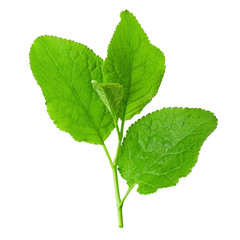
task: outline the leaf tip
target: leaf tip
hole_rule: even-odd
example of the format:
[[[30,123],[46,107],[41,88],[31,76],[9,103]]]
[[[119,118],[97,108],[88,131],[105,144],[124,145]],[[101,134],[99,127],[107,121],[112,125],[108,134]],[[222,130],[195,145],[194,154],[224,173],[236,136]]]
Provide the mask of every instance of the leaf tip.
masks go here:
[[[121,19],[131,17],[129,18],[134,18],[137,22],[137,20],[133,13],[132,14],[129,10],[125,9],[127,10],[123,10],[120,14]]]
[[[126,14],[132,14],[126,9],[124,10],[120,13],[120,16],[122,16]]]

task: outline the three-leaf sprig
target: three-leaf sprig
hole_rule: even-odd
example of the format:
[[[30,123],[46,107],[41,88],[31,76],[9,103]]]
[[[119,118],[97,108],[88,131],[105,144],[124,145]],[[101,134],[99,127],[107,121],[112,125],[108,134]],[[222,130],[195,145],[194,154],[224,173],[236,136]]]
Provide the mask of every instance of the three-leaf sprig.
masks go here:
[[[109,44],[107,57],[104,61],[91,50],[82,44],[51,36],[40,36],[33,43],[30,53],[30,63],[33,74],[41,88],[46,101],[47,110],[51,118],[59,129],[69,133],[76,141],[102,145],[105,151],[112,169],[115,190],[119,227],[123,227],[122,209],[124,201],[134,186],[138,185],[137,191],[141,194],[148,194],[156,192],[160,188],[168,187],[176,185],[180,178],[188,175],[195,164],[201,147],[206,138],[213,132],[217,125],[217,120],[213,113],[201,109],[179,108],[166,108],[149,114],[131,125],[123,140],[124,123],[142,110],[157,93],[165,71],[165,58],[163,53],[156,47],[149,42],[147,36],[134,16],[128,10],[121,12],[121,20]],[[115,158],[111,158],[104,142],[115,127],[118,135],[118,145]],[[129,188],[124,197],[120,197],[118,178],[118,170],[123,178],[127,181]]]

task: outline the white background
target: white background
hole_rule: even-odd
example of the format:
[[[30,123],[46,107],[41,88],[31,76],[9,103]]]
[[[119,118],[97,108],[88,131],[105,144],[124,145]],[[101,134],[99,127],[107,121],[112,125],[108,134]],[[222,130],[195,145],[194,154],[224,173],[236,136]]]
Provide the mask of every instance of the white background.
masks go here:
[[[240,18],[238,1],[187,0],[143,1],[89,1],[49,1],[2,1],[0,5],[0,115],[0,240],[10,240],[115,239],[209,240],[216,239],[240,240],[240,159],[239,155],[240,141],[240,97],[239,93],[240,69]],[[101,146],[75,142],[68,134],[58,130],[48,116],[41,91],[33,77],[29,65],[28,53],[33,40],[40,35],[47,34],[74,40],[86,44],[102,57],[106,57],[107,47],[114,30],[120,19],[119,14],[125,8],[133,12],[148,35],[151,42],[162,50],[166,57],[166,71],[158,94],[142,113],[128,122],[126,127],[142,116],[151,111],[169,106],[200,107],[214,112],[219,120],[218,128],[204,143],[196,166],[188,177],[181,180],[176,187],[160,189],[157,193],[145,196],[139,195],[135,188],[126,200],[123,211],[125,228],[118,229],[111,171]],[[106,143],[114,154],[116,135],[114,132]],[[121,180],[121,195],[126,191],[125,181]]]

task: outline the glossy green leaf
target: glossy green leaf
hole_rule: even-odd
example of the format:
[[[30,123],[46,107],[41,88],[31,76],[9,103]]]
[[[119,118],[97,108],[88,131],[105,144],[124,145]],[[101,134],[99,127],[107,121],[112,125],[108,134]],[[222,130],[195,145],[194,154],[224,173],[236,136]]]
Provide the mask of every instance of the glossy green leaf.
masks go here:
[[[139,120],[130,127],[122,144],[122,150],[118,159],[119,170],[123,178],[127,180],[128,185],[138,184],[138,192],[142,194],[148,194],[157,191],[157,189],[176,185],[181,177],[187,176],[191,171],[197,161],[200,149],[206,138],[213,132],[217,125],[217,119],[211,112],[200,109],[178,108],[166,108],[147,115]]]
[[[96,92],[93,88],[91,82],[94,79],[101,83],[103,78],[101,69],[103,60],[94,54],[92,50],[81,44],[72,41],[50,36],[41,36],[35,40],[31,48],[30,55],[30,63],[33,74],[43,92],[46,102],[48,112],[51,118],[59,129],[69,133],[76,141],[84,141],[89,143],[100,144],[108,137],[114,127],[111,115],[110,114]]]
[[[116,83],[98,83],[97,81],[93,80],[92,83],[94,88],[97,92],[99,96],[108,109],[112,116],[114,120],[115,124],[117,124],[118,114],[119,109],[121,101],[122,101],[124,92],[123,93],[123,88],[120,84]]]
[[[156,47],[150,43],[145,33],[136,19],[128,10],[121,13],[121,20],[108,47],[108,54],[103,66],[104,82],[111,82],[120,83],[124,88],[124,95],[120,110],[120,118],[123,120],[131,119],[134,115],[140,113],[146,104],[149,103],[156,94],[159,88],[165,69],[165,59],[163,53]]]

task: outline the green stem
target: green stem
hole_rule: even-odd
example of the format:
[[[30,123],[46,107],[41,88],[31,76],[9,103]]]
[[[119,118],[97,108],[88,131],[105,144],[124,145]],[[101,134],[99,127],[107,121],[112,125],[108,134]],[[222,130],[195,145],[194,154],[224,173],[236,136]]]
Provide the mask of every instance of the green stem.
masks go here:
[[[123,223],[122,208],[120,194],[119,190],[118,177],[116,164],[113,168],[112,166],[113,179],[114,183],[115,194],[117,210],[118,218],[118,223],[120,228],[123,228]]]
[[[123,221],[122,210],[123,204],[126,198],[130,192],[133,188],[135,184],[130,187],[129,188],[122,200],[121,199],[120,195],[118,179],[117,164],[118,155],[120,151],[122,141],[123,137],[124,123],[124,121],[122,121],[121,130],[120,132],[119,129],[117,125],[115,125],[117,131],[118,137],[118,145],[115,158],[113,162],[107,149],[105,143],[103,143],[103,147],[106,154],[108,158],[110,165],[112,169],[114,185],[115,194],[117,211],[118,217],[118,223],[120,228],[123,228]]]
[[[107,156],[112,169],[114,185],[115,193],[116,202],[118,218],[119,227],[122,228],[123,228],[123,220],[122,211],[122,207],[119,188],[118,178],[117,169],[117,165],[112,162],[110,155],[107,149],[105,144],[103,142],[103,147],[105,152]]]
[[[124,121],[122,121],[121,127],[121,131],[120,133],[118,128],[117,127],[118,137],[118,144],[115,157],[113,164],[116,165],[117,165],[118,156],[119,154],[122,141],[123,137],[124,123]]]
[[[121,139],[121,133],[120,133],[118,125],[117,124],[115,125],[118,137],[119,142]]]
[[[115,158],[113,164],[113,165],[117,166],[117,162],[118,156],[120,149],[121,145],[121,141],[119,140],[116,152]]]
[[[121,132],[119,132],[119,128],[117,127],[116,127],[118,135],[118,146],[116,151],[116,155],[113,164],[114,165],[112,168],[114,183],[115,192],[116,202],[118,218],[118,223],[120,228],[123,228],[123,223],[122,208],[123,206],[122,201],[120,197],[119,186],[118,181],[117,164],[118,157],[120,150],[121,145],[123,136],[124,122],[125,121],[122,121],[121,128]]]
[[[121,126],[121,133],[120,131],[121,141],[122,141],[123,136],[124,126],[125,120],[123,120]]]

